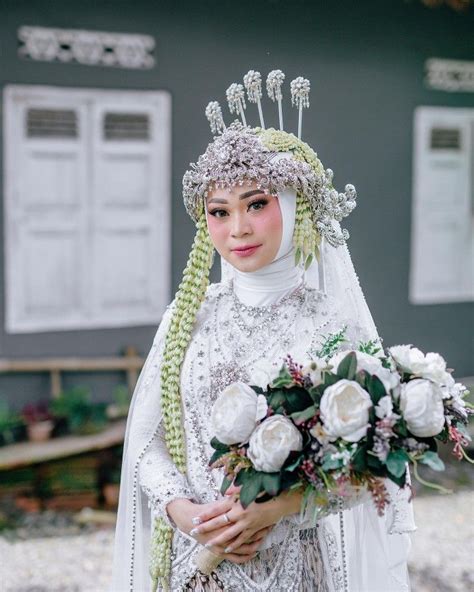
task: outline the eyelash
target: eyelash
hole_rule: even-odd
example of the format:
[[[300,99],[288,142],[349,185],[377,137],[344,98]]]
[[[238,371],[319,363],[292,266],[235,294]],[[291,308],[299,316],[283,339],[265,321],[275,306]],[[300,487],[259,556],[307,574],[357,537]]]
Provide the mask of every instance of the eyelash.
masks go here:
[[[268,200],[264,198],[256,200],[248,205],[248,209],[250,209],[252,205],[259,204],[265,206],[268,204]],[[216,209],[214,210],[209,212],[209,214],[217,218],[220,218],[225,216],[218,216],[217,213],[219,212],[223,212],[227,215],[227,211],[222,209]],[[254,211],[259,211],[265,208],[262,208],[264,207],[260,208]]]

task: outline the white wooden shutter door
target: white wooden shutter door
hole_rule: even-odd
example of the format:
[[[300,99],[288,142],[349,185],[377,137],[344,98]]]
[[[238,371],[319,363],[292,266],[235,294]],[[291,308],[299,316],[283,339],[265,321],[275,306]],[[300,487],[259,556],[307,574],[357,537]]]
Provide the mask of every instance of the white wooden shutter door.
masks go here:
[[[7,331],[14,332],[34,331],[77,326],[85,314],[86,300],[84,277],[88,272],[85,264],[86,172],[85,106],[81,101],[48,96],[43,93],[12,91],[6,112],[6,136],[8,140],[6,159],[6,174],[9,186],[5,193],[6,253]]]
[[[410,301],[417,304],[425,304],[474,300],[474,109],[445,108],[441,107],[419,107],[415,114],[415,140],[414,151],[411,264],[410,271]]]
[[[102,319],[102,323],[117,325],[118,319],[122,325],[159,321],[169,298],[170,259],[169,252],[169,201],[167,197],[169,190],[169,103],[167,95],[148,99],[134,95],[100,96],[94,104],[92,161],[93,165],[92,209],[93,241],[93,283],[92,287],[94,314]]]

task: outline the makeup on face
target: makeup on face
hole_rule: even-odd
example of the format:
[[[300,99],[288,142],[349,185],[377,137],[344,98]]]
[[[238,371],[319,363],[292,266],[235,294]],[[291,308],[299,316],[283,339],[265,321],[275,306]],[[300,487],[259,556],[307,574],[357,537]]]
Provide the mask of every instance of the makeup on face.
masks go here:
[[[209,233],[216,249],[222,257],[238,269],[242,271],[255,271],[270,263],[274,258],[279,249],[282,233],[282,217],[278,197],[255,187],[242,191],[242,186],[236,186],[230,190],[226,189],[215,190],[209,197],[207,203],[207,217]]]

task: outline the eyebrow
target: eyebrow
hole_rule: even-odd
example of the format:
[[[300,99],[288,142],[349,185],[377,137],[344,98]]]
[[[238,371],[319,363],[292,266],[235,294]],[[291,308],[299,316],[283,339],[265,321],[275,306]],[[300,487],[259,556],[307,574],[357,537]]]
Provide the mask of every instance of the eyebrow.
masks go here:
[[[262,194],[266,193],[263,190],[259,189],[254,189],[256,190],[251,190],[239,195],[239,200],[242,200],[253,196],[258,194]],[[214,198],[208,201],[208,203],[215,203],[228,204],[227,200],[220,198]]]

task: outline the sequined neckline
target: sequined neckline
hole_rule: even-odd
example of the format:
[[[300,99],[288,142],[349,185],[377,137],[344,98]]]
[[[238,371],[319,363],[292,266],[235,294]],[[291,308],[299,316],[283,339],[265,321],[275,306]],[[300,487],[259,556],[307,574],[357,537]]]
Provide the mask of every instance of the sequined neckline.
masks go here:
[[[234,289],[234,283],[232,278],[229,284],[229,291],[232,296],[234,303],[239,310],[250,313],[254,312],[262,314],[274,312],[273,311],[277,308],[295,299],[299,300],[303,299],[307,288],[304,280],[292,291],[279,300],[278,300],[270,305],[260,306],[246,305],[239,299]]]

